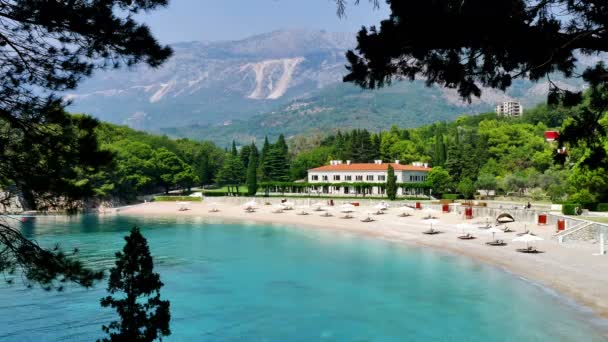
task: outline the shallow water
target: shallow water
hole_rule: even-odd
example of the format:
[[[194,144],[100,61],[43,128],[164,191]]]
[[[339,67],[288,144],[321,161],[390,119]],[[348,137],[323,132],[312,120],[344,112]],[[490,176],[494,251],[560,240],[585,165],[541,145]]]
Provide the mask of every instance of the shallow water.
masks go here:
[[[210,341],[433,341],[605,341],[599,329],[590,323],[591,316],[542,288],[498,269],[467,258],[368,238],[307,228],[295,229],[279,226],[235,224],[188,219],[141,219],[121,217],[82,216],[70,218],[54,217],[37,218],[34,223],[21,224],[22,232],[49,247],[58,242],[66,251],[78,246],[82,258],[96,267],[111,268],[114,254],[124,245],[123,237],[134,224],[140,225],[155,257],[156,268],[165,284],[161,295],[171,301],[172,334],[167,341],[203,340]],[[25,288],[18,281],[15,285],[0,284],[0,341],[92,341],[103,336],[100,327],[114,318],[114,312],[99,307],[99,298],[105,295],[105,282],[89,290],[72,287],[61,293]]]

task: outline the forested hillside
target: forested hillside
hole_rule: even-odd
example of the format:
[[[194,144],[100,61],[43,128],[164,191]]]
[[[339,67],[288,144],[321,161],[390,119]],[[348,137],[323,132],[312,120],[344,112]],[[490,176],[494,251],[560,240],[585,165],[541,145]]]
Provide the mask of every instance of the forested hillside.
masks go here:
[[[240,146],[233,141],[230,148],[221,148],[212,143],[158,136],[106,123],[100,124],[95,131],[101,150],[110,152],[113,156],[113,164],[92,175],[78,179],[78,184],[92,187],[97,197],[118,197],[132,201],[137,195],[164,192],[174,189],[187,190],[195,186],[226,186],[237,192],[240,186],[248,185],[250,194],[256,193],[261,183],[276,182],[287,183],[305,179],[307,170],[325,164],[334,159],[370,162],[378,158],[387,162],[397,160],[407,164],[416,161],[429,162],[434,168],[429,182],[434,194],[459,193],[469,198],[477,188],[491,189],[503,194],[526,195],[534,199],[575,200],[582,202],[604,201],[608,189],[608,177],[602,168],[590,168],[583,162],[590,154],[585,146],[569,146],[564,154],[557,154],[557,144],[545,141],[544,132],[551,129],[567,129],[573,111],[541,105],[526,111],[522,118],[506,118],[490,113],[461,117],[451,122],[438,122],[417,128],[402,128],[395,126],[386,131],[369,131],[365,129],[346,130],[335,133],[285,139],[282,134],[275,140],[266,140],[258,147],[254,142]],[[555,162],[561,158],[565,163]]]

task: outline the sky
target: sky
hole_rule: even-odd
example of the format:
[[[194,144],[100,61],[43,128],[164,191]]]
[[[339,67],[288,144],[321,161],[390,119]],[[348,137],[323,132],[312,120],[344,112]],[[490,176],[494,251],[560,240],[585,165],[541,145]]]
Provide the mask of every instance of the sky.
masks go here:
[[[356,32],[363,25],[374,25],[387,18],[389,11],[385,3],[381,0],[381,9],[374,9],[373,5],[364,0],[357,6],[353,5],[354,0],[349,0],[346,18],[339,18],[336,14],[336,7],[335,0],[170,0],[169,6],[138,17],[150,26],[155,36],[164,44],[187,41],[202,41],[235,40],[258,34],[281,29],[301,29],[324,30],[332,32]]]

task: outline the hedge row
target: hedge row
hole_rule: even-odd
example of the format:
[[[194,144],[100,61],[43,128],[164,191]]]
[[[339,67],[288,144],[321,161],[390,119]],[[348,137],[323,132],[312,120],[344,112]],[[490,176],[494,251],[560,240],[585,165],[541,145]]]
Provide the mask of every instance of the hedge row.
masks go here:
[[[155,196],[153,201],[170,202],[176,202],[180,201],[189,202],[198,202],[202,201],[202,198],[198,197],[182,196]]]
[[[564,203],[566,204],[562,204],[562,213],[565,215],[578,215],[578,213],[576,211],[577,208],[582,209],[582,207],[580,203]]]
[[[454,200],[461,199],[464,197],[460,194],[443,194],[442,197],[442,199]]]
[[[600,212],[608,212],[608,203],[598,203],[596,210]]]

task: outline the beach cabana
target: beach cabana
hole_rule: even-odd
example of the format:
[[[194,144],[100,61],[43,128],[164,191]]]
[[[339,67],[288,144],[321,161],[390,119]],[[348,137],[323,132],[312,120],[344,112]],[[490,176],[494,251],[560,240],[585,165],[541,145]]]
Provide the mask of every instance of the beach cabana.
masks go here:
[[[500,223],[506,223],[515,222],[515,220],[512,215],[511,215],[508,213],[503,213],[499,215],[498,215],[496,219],[497,222]]]

